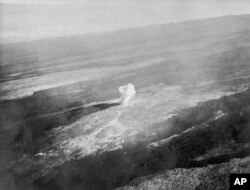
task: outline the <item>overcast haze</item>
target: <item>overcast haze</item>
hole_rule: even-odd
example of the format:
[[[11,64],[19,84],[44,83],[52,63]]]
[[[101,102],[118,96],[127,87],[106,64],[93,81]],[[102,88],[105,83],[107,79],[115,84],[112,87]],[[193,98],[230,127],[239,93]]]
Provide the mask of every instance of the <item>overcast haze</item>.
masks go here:
[[[1,0],[1,43],[10,43],[22,41],[26,41],[68,35],[93,33],[98,32],[116,30],[127,28],[157,24],[168,23],[201,18],[215,17],[225,15],[233,15],[250,13],[250,2],[246,0],[222,0],[218,1],[214,0],[130,0],[73,0],[69,1],[63,0]]]

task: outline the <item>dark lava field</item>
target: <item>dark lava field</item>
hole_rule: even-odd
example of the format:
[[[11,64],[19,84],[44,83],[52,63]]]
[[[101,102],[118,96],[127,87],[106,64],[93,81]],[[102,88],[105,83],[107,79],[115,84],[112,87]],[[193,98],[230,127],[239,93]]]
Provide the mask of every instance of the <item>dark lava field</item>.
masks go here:
[[[0,87],[1,91],[0,108],[0,190],[103,190],[118,189],[122,190],[147,189],[198,189],[229,189],[229,173],[250,173],[250,15],[240,15],[188,21],[177,23],[150,26],[97,34],[72,36],[18,43],[0,45]],[[119,87],[130,84],[134,85],[136,93],[126,104],[120,103]]]

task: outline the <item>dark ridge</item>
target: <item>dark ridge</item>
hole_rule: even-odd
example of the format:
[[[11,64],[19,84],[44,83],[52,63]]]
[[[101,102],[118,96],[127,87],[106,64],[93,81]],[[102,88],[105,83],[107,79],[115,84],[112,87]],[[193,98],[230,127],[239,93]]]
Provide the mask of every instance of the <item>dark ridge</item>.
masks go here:
[[[244,148],[244,149],[238,152],[232,153],[224,154],[217,156],[201,160],[200,161],[192,160],[189,163],[189,168],[196,167],[204,167],[211,164],[217,164],[230,161],[233,158],[244,158],[250,155],[250,148],[248,147],[249,148]]]
[[[122,104],[118,103],[100,103],[102,104],[97,104],[93,105],[93,108],[99,108],[101,110],[107,109],[107,108],[120,105]]]

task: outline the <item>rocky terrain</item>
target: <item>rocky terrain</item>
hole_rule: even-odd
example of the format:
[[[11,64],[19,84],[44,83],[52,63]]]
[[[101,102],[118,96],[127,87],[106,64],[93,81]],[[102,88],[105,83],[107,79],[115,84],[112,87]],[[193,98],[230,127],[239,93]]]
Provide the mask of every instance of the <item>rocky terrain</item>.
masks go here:
[[[0,131],[0,189],[60,190],[97,189],[184,189],[228,189],[228,174],[249,172],[250,136],[250,35],[249,31],[250,15],[240,15],[183,22],[179,23],[145,27],[87,36],[76,36],[5,45],[0,45],[1,53],[0,86],[1,90],[0,111],[1,126]],[[124,104],[119,99],[122,87],[130,83],[135,86],[132,98]]]
[[[169,170],[145,177],[134,180],[127,186],[117,189],[122,190],[132,190],[157,189],[161,190],[170,189],[184,189],[191,190],[196,189],[198,190],[229,189],[229,173],[250,173],[250,165],[249,156],[243,159],[233,159],[229,162],[223,163],[222,164],[208,165],[207,167],[203,167],[187,169],[177,169]]]

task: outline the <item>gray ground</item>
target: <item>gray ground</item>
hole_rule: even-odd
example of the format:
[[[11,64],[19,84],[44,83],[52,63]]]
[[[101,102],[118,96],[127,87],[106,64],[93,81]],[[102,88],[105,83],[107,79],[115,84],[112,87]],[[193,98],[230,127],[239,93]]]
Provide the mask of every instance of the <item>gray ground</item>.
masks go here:
[[[249,97],[250,65],[250,35],[249,31],[250,15],[241,15],[191,21],[174,24],[161,25],[86,36],[63,37],[17,44],[1,45],[1,60],[0,72],[1,104],[0,117],[2,121],[0,131],[1,189],[114,189],[122,186],[126,189],[181,189],[185,186],[191,189],[203,189],[208,186],[211,190],[215,185],[227,190],[228,184],[227,180],[229,172],[228,167],[237,172],[245,172],[249,170],[248,157],[250,152],[249,135],[250,101]],[[137,92],[128,105],[113,104],[115,98],[119,98],[118,87],[129,83],[134,84]]]

